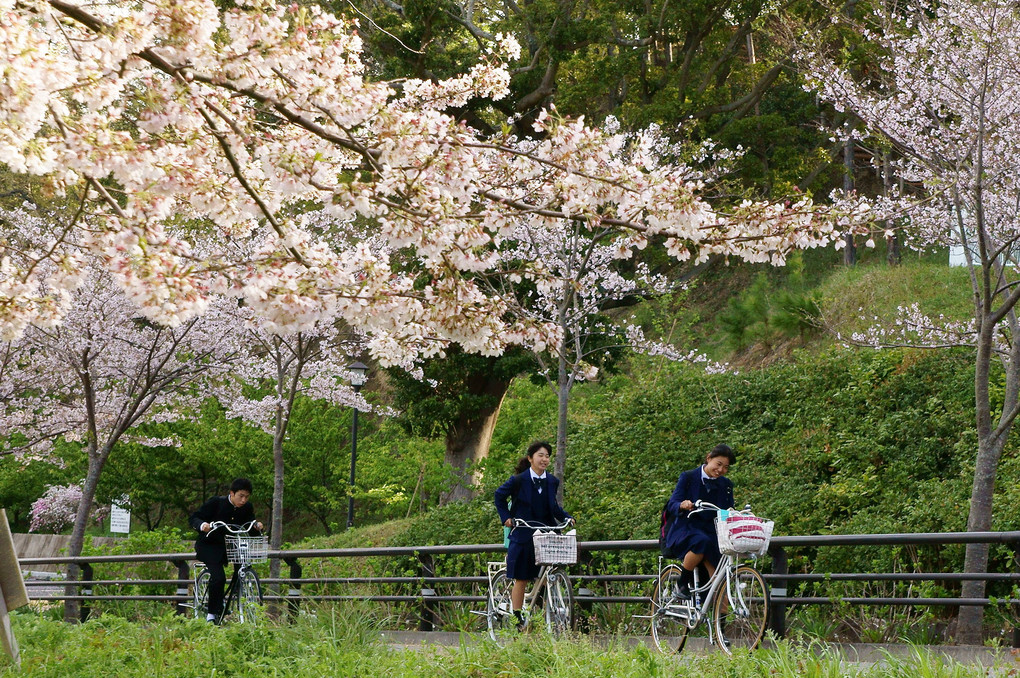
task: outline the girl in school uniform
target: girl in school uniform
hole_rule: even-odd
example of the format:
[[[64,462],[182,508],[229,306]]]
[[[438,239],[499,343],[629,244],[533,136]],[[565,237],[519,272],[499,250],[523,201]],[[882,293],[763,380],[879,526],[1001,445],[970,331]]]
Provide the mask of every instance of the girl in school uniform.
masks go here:
[[[507,558],[507,576],[514,580],[511,598],[513,611],[518,620],[518,627],[523,624],[522,609],[527,585],[538,576],[539,566],[535,564],[533,537],[534,530],[522,527],[514,527],[514,519],[521,519],[533,523],[552,525],[574,520],[558,503],[556,499],[560,481],[547,471],[550,462],[552,451],[551,445],[543,440],[530,445],[525,456],[518,463],[515,474],[495,491],[495,505],[503,526],[511,528]]]
[[[704,511],[688,516],[698,500],[706,501],[726,510],[733,506],[733,483],[724,476],[736,459],[731,447],[720,443],[706,455],[705,464],[681,474],[674,490],[666,505],[667,514],[676,517],[666,534],[666,546],[670,554],[681,559],[681,594],[688,594],[693,584],[693,572],[698,565],[704,564],[711,577],[721,557],[714,522],[714,511]]]

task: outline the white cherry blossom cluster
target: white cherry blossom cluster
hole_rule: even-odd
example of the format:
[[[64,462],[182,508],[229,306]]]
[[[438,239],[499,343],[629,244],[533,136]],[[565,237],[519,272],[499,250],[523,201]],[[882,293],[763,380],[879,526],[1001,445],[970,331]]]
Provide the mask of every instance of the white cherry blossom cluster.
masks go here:
[[[266,319],[266,329],[283,334],[303,332],[336,316],[370,335],[369,349],[381,364],[395,364],[410,356],[437,354],[449,342],[461,342],[468,351],[497,354],[510,341],[543,342],[559,330],[506,319],[506,305],[478,281],[501,270],[498,251],[521,217],[534,222],[572,220],[595,232],[612,229],[618,258],[660,235],[676,257],[703,259],[713,254],[781,263],[787,249],[837,240],[834,226],[806,201],[792,206],[748,203],[730,214],[718,214],[703,200],[697,175],[660,159],[661,134],[635,140],[543,113],[536,125],[545,136],[538,142],[482,137],[445,111],[472,98],[505,96],[510,76],[496,50],[460,76],[440,81],[375,82],[368,79],[356,26],[313,5],[252,0],[220,12],[212,0],[149,0],[140,4],[62,0],[0,0],[0,164],[45,178],[58,190],[75,187],[89,198],[91,231],[77,241],[103,256],[106,268],[148,319],[172,327],[180,326],[209,311],[217,294],[237,295]],[[12,259],[0,268],[0,336],[16,337],[30,324],[52,324],[67,310],[65,293],[80,281],[81,262],[54,253],[51,273]],[[306,227],[292,215],[311,203],[346,224],[368,224],[387,247],[375,251],[352,239]],[[183,220],[199,225],[187,238],[165,224]],[[498,47],[512,57],[520,49],[504,35]]]
[[[866,331],[852,333],[846,342],[853,345],[880,348],[894,346],[920,346],[930,348],[973,346],[976,340],[977,330],[975,321],[962,322],[950,320],[942,314],[930,316],[922,312],[918,304],[898,308],[897,317],[891,326],[878,325],[878,318],[874,318],[875,324]],[[997,352],[1007,356],[1009,343],[1001,335],[996,335],[996,343]]]

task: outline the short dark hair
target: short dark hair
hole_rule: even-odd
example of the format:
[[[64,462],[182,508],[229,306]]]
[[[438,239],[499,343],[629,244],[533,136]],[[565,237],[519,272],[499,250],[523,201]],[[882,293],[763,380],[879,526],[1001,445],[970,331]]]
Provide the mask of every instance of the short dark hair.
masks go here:
[[[526,456],[529,457],[533,456],[537,451],[543,448],[547,449],[551,455],[553,451],[553,448],[549,442],[542,440],[531,443],[527,449]]]
[[[252,494],[253,490],[252,482],[247,478],[239,477],[232,481],[229,491],[232,493],[239,491],[246,491],[250,494]]]
[[[726,457],[731,464],[736,463],[736,456],[732,449],[727,445],[722,443],[717,445],[708,453],[707,458],[708,459],[719,457]]]

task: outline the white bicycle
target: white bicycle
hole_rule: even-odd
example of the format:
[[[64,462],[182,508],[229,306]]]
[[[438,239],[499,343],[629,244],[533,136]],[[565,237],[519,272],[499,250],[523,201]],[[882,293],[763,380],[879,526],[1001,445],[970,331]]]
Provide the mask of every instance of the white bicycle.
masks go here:
[[[547,630],[554,635],[564,633],[572,627],[574,598],[569,576],[564,566],[576,564],[577,556],[576,534],[562,532],[573,523],[568,521],[556,526],[548,526],[515,519],[515,527],[525,527],[534,529],[535,560],[540,569],[530,592],[526,594],[522,611],[525,629],[531,625],[533,609],[543,606]],[[507,577],[506,562],[488,562],[488,590],[486,612],[488,631],[493,640],[497,640],[506,630],[515,628],[519,623],[511,608],[511,591],[515,580]]]
[[[753,516],[748,508],[742,511],[731,510],[727,511],[707,502],[698,501],[690,514],[711,510],[717,511],[716,528],[722,556],[714,574],[702,585],[696,569],[690,596],[681,595],[681,567],[674,563],[664,564],[664,558],[660,556],[656,584],[651,600],[651,630],[654,641],[661,652],[670,654],[682,652],[690,636],[707,632],[707,642],[718,646],[729,655],[737,648],[756,649],[761,642],[767,629],[770,599],[769,589],[760,572],[752,565],[739,563],[742,557],[763,555],[766,551],[772,530],[772,523]]]

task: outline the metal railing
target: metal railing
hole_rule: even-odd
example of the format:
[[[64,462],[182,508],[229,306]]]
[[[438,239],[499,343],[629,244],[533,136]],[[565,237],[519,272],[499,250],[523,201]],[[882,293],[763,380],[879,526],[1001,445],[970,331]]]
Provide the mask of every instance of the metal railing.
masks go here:
[[[285,550],[270,551],[269,557],[287,564],[290,576],[263,580],[264,586],[286,588],[286,592],[266,595],[266,601],[284,603],[296,611],[302,601],[367,601],[405,603],[418,606],[419,630],[429,631],[435,628],[438,603],[485,603],[484,594],[440,595],[435,589],[446,584],[469,584],[480,589],[488,582],[485,576],[441,576],[436,571],[435,557],[441,555],[497,554],[500,558],[505,552],[502,544],[436,546]],[[780,636],[785,635],[787,607],[792,604],[805,605],[831,604],[913,606],[1020,605],[1020,600],[983,598],[855,597],[790,596],[789,588],[792,583],[828,581],[913,581],[956,582],[972,580],[1018,582],[1019,572],[978,574],[950,573],[789,573],[789,550],[837,546],[893,546],[983,543],[1011,545],[1015,563],[1020,564],[1020,531],[1006,532],[780,536],[773,537],[769,550],[771,567],[763,573],[772,591],[771,628]],[[78,564],[81,569],[81,581],[25,581],[31,601],[80,601],[82,619],[90,614],[90,601],[163,601],[177,604],[179,611],[185,612],[191,575],[192,553],[155,554],[36,558],[21,559],[21,567],[31,570],[33,566]],[[303,577],[303,559],[342,559],[362,557],[415,558],[418,562],[417,576],[337,577]],[[585,585],[619,582],[649,582],[654,580],[654,558],[649,557],[649,574],[616,574],[572,573],[571,578],[578,583],[576,602],[586,611],[594,604],[643,604],[649,599],[642,595],[596,595]],[[170,562],[177,571],[177,579],[93,579],[93,566],[108,563],[145,563]],[[403,585],[412,591],[398,594],[356,594],[342,595],[302,592],[302,586],[315,584],[364,585]],[[578,542],[581,565],[591,559],[591,554],[602,551],[650,551],[659,548],[656,540]],[[173,593],[147,595],[96,593],[93,587],[130,585],[176,587]],[[1014,630],[1013,645],[1020,648],[1020,629]],[[68,587],[63,592],[37,590],[42,587]]]

